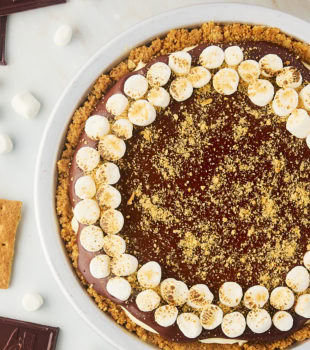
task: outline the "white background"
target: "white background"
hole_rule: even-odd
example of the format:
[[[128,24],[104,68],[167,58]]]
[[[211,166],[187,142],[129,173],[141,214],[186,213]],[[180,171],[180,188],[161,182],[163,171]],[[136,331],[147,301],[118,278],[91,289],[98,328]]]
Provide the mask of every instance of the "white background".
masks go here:
[[[78,70],[102,45],[133,24],[166,10],[193,4],[212,1],[170,0],[68,0],[67,4],[10,15],[7,28],[7,67],[0,66],[0,132],[8,133],[13,138],[14,148],[12,153],[0,156],[0,197],[24,201],[23,217],[18,234],[11,285],[8,290],[0,290],[0,315],[61,327],[57,350],[100,350],[113,348],[93,332],[77,314],[63,295],[53,278],[45,261],[40,245],[34,217],[33,200],[33,185],[35,161],[42,133],[50,113],[62,91]],[[42,103],[42,108],[37,118],[33,120],[26,120],[15,114],[10,104],[11,99],[15,94],[29,89]],[[285,11],[310,21],[310,0],[286,0],[242,1],[238,2],[259,4]],[[45,303],[39,311],[33,313],[25,312],[20,304],[23,294],[33,291],[38,292],[45,298]],[[56,47],[53,42],[54,31],[63,23],[70,23],[74,29],[73,41],[66,47]]]

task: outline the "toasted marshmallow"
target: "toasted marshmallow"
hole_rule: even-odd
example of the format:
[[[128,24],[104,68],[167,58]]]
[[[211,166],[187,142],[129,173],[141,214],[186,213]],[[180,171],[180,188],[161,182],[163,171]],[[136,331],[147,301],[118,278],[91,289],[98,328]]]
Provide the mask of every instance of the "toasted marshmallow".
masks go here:
[[[127,254],[122,254],[113,258],[111,266],[112,268],[112,272],[117,276],[128,276],[135,272],[137,270],[138,264],[138,260],[133,255]]]
[[[139,270],[137,274],[138,281],[142,287],[147,288],[154,288],[158,286],[160,282],[161,278],[161,269],[160,265],[156,262],[154,261],[150,261],[142,266]]]
[[[190,288],[188,296],[187,304],[192,307],[196,309],[202,309],[206,306],[212,303],[214,297],[213,295],[207,286],[208,285],[202,284],[196,284]]]
[[[101,254],[100,254],[96,256],[90,261],[90,267],[89,265],[91,275],[97,279],[104,278],[110,275],[110,259],[107,255]]]
[[[121,139],[114,135],[105,135],[101,141],[100,139],[98,146],[98,150],[103,159],[114,161],[118,160],[124,156],[126,150],[126,146],[125,142]]]
[[[65,46],[69,44],[72,38],[72,35],[73,31],[71,26],[67,24],[63,24],[65,25],[61,25],[56,31],[54,35],[54,41],[55,45],[60,46]]]
[[[309,274],[306,268],[302,266],[297,266],[295,267],[289,271],[286,277],[286,283],[291,289],[297,293],[303,292],[304,291],[309,287],[310,281]]]
[[[151,86],[163,86],[167,83],[169,79],[171,74],[171,70],[169,66],[166,64],[162,62],[155,62],[149,69],[147,73],[147,77],[148,81]]]
[[[156,111],[152,104],[146,100],[138,100],[133,103],[129,109],[128,116],[129,120],[135,125],[142,126],[146,126],[154,122],[156,118]]]
[[[93,115],[87,119],[85,126],[85,131],[88,137],[92,139],[97,140],[101,139],[110,132],[110,125],[108,120],[106,117],[98,115]]]
[[[231,68],[225,68],[221,69],[214,75],[213,80],[213,86],[216,91],[221,94],[226,95],[230,95],[237,91],[238,86],[239,82],[239,76],[237,72],[233,69]]]
[[[273,99],[274,93],[274,88],[272,84],[267,80],[262,79],[258,79],[248,85],[248,95],[250,99],[255,105],[260,106],[266,106]]]
[[[244,81],[248,83],[252,83],[259,78],[260,72],[260,66],[258,62],[254,60],[246,60],[242,62],[241,63],[238,68],[238,72],[240,76]]]
[[[239,46],[232,46],[227,48],[226,48],[224,53],[225,55],[225,62],[230,66],[236,66],[242,62],[243,60],[243,52]]]
[[[294,304],[294,300],[295,298],[293,293],[289,288],[285,287],[277,287],[271,292],[270,299],[270,303],[275,309],[282,310],[287,310],[291,308]]]
[[[241,286],[237,283],[233,282],[226,282],[224,283],[223,283],[219,290],[219,294],[220,302],[225,305],[230,307],[234,307],[238,305],[240,302],[242,298],[243,294]]]
[[[275,313],[272,320],[275,327],[281,331],[288,331],[292,328],[293,324],[293,318],[288,312],[284,311],[279,311]]]
[[[305,266],[309,271],[310,269],[310,251],[307,251],[304,256],[303,261]]]
[[[233,313],[226,314],[223,318],[222,324],[221,327],[223,332],[227,337],[231,338],[235,338],[243,334],[245,330],[246,326],[246,322],[244,316],[239,312],[231,312]]]
[[[133,129],[133,124],[127,119],[121,118],[123,119],[119,119],[113,124],[112,129],[113,133],[118,137],[121,139],[126,140],[131,138],[132,137]]]
[[[248,327],[255,333],[259,333],[257,334],[263,333],[270,329],[270,328],[272,324],[271,318],[268,312],[264,309],[254,309],[249,312],[246,319]]]
[[[100,219],[100,225],[104,232],[108,234],[115,234],[119,232],[123,227],[124,223],[124,218],[121,212],[117,210],[113,209],[109,209],[105,211],[104,211]]]
[[[110,185],[106,184],[100,187],[97,192],[96,197],[99,203],[99,205],[105,208],[110,208],[115,209],[120,205],[121,201],[121,195],[119,191],[114,187]]]
[[[299,315],[305,318],[310,318],[310,294],[305,294],[298,297],[297,303],[295,307],[295,312]]]
[[[41,295],[37,293],[28,293],[23,296],[22,303],[23,308],[27,311],[35,311],[37,310],[43,305],[44,301]]]
[[[75,234],[77,233],[79,228],[79,224],[76,218],[75,219],[74,215],[71,221],[71,227]]]
[[[181,281],[178,281],[172,278],[168,278],[163,281],[162,281],[160,289],[162,297],[168,304],[176,306],[180,306],[184,304],[186,301],[188,297],[188,289],[185,283]]]
[[[157,308],[154,314],[155,320],[156,323],[163,327],[168,327],[174,324],[177,318],[178,314],[178,309],[174,306],[169,305],[165,305],[158,308]]]
[[[224,52],[220,47],[212,45],[204,49],[200,55],[199,59],[199,63],[204,67],[208,69],[213,69],[217,68],[221,66],[223,62],[225,57]]]
[[[164,88],[160,87],[153,87],[149,92],[147,96],[148,101],[154,106],[165,108],[169,105],[170,100],[170,96],[169,94]]]
[[[85,175],[87,176],[82,176],[79,178],[78,179],[75,184],[75,193],[79,198],[83,199],[92,198],[96,193],[96,186],[94,181],[91,176]]]
[[[310,117],[307,111],[303,109],[295,109],[290,115],[286,123],[286,128],[290,133],[299,138],[306,138],[307,136],[310,132]]]
[[[126,95],[134,99],[138,99],[143,97],[146,93],[148,89],[148,82],[146,78],[143,75],[139,74],[135,74],[131,76],[125,81],[124,87],[124,91]]]
[[[109,279],[108,284],[107,282],[106,288],[109,294],[118,299],[122,301],[126,301],[130,296],[132,291],[130,283],[125,279],[121,277],[116,277]]]
[[[263,286],[257,285],[252,287],[251,287],[245,292],[244,297],[244,304],[248,309],[252,309],[261,308],[265,305],[269,298],[269,294],[268,289]]]
[[[103,242],[103,247],[106,254],[112,257],[118,256],[119,255],[125,253],[126,248],[126,244],[125,240],[121,237],[117,235],[111,234],[113,235],[108,235],[104,237]]]
[[[136,303],[139,310],[145,312],[149,312],[155,309],[159,306],[160,302],[160,297],[156,292],[151,289],[147,289],[139,293],[136,298]]]
[[[28,91],[27,92],[21,93],[14,96],[11,102],[12,107],[16,113],[27,119],[32,119],[38,115],[41,105],[39,101]]]
[[[6,134],[0,133],[0,154],[5,154],[11,152],[13,148],[13,144],[11,138]]]
[[[91,225],[95,223],[99,218],[100,214],[100,210],[98,205],[96,201],[92,199],[84,199],[77,203],[74,209],[74,215],[80,224]]]
[[[294,88],[294,89],[300,86],[302,82],[302,76],[300,72],[294,67],[293,66],[289,66],[284,68],[278,73],[278,74],[276,78],[276,82],[279,87],[284,88]]]
[[[310,84],[309,84],[303,88],[300,92],[300,97],[304,107],[306,110],[310,111]]]
[[[76,155],[76,161],[79,168],[85,172],[89,172],[96,168],[99,162],[100,158],[100,156],[97,150],[93,148],[89,147],[83,147],[78,150],[78,151]]]
[[[177,318],[177,324],[182,333],[188,338],[194,338],[198,337],[201,333],[202,331],[202,327],[199,320],[198,316],[192,313],[181,313]]]
[[[169,66],[173,72],[177,75],[184,75],[189,73],[191,65],[192,58],[190,54],[184,51],[179,51],[173,53],[169,55],[169,63],[168,61]]]
[[[223,312],[221,308],[216,305],[210,304],[209,303],[202,311],[200,315],[200,321],[203,328],[207,330],[212,330],[219,326],[222,322],[223,318]]]
[[[85,249],[90,252],[96,252],[103,248],[103,233],[100,227],[94,225],[90,225],[83,228],[80,234],[80,242],[84,249]]]
[[[99,183],[104,184],[114,184],[118,182],[120,178],[120,172],[118,166],[115,164],[110,162],[106,162],[101,165],[100,165],[96,171],[96,179]]]
[[[109,97],[106,103],[106,108],[108,112],[115,116],[121,115],[127,108],[129,103],[127,97],[124,95],[120,93],[116,93]]]
[[[189,80],[190,79],[188,79],[184,77],[179,77],[172,81],[170,87],[170,93],[173,98],[177,101],[180,102],[188,99],[192,95],[193,91],[193,87]]]
[[[261,72],[263,76],[268,77],[272,77],[276,75],[283,68],[283,64],[282,60],[278,55],[272,54],[268,54],[264,56],[259,60],[259,61]]]
[[[190,82],[194,88],[200,88],[208,84],[211,79],[211,73],[205,68],[201,66],[197,66],[191,68],[189,73],[187,77]]]
[[[272,105],[273,110],[275,114],[281,117],[284,117],[289,115],[297,107],[298,103],[298,95],[297,93],[294,89],[290,88],[281,89],[276,92]]]

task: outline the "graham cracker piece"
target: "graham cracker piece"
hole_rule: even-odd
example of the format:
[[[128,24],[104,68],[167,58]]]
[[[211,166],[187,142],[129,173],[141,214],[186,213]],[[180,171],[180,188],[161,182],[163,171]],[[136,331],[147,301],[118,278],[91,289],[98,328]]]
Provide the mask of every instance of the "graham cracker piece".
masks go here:
[[[0,199],[0,289],[7,289],[9,286],[11,274],[11,270],[13,259],[16,233],[19,222],[21,218],[21,212],[22,202]]]

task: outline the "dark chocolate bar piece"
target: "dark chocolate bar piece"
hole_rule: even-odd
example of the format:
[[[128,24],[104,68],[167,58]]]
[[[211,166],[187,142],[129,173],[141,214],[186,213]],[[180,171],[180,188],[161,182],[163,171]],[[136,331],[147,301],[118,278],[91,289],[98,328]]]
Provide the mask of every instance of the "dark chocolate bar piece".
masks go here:
[[[9,14],[27,10],[53,5],[64,3],[67,1],[65,0],[1,0],[0,3],[0,16],[8,15]]]
[[[6,65],[5,56],[5,44],[6,28],[7,16],[4,16],[0,17],[0,65]]]

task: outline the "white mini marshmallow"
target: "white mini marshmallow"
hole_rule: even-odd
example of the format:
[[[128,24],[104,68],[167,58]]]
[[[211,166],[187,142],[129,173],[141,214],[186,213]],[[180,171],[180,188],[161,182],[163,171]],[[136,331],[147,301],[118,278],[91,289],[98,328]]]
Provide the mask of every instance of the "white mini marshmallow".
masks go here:
[[[96,252],[103,248],[103,233],[100,227],[94,225],[90,225],[83,228],[80,234],[80,242],[84,249],[85,249],[90,252]]]
[[[295,298],[293,293],[289,288],[285,287],[277,287],[271,292],[270,299],[270,303],[275,309],[282,310],[287,310],[291,308],[294,304],[294,302]]]
[[[222,69],[221,69],[214,75],[213,80],[213,86],[216,91],[221,94],[226,95],[230,95],[237,91],[238,86],[239,82],[239,76],[235,69],[229,68],[224,68]]]
[[[75,234],[77,233],[79,228],[79,224],[76,218],[75,219],[74,215],[71,221],[71,227]]]
[[[223,312],[221,308],[216,305],[210,304],[205,307],[202,311],[200,315],[200,321],[203,328],[207,330],[212,330],[219,326],[222,322],[223,318]]]
[[[13,148],[13,144],[11,138],[6,134],[0,133],[0,154],[5,154],[11,152]]]
[[[122,301],[126,301],[130,296],[132,291],[130,283],[125,279],[120,277],[116,277],[109,279],[109,280],[106,286],[108,293],[114,297]]]
[[[293,318],[288,312],[284,311],[280,311],[276,312],[272,319],[273,321],[274,326],[281,331],[288,331],[292,328],[293,324]]]
[[[88,118],[85,124],[85,131],[88,137],[92,139],[97,140],[101,139],[110,132],[110,125],[108,120],[106,117],[98,115],[93,115]]]
[[[107,255],[101,254],[100,254],[96,256],[90,261],[90,267],[89,265],[91,275],[97,279],[104,278],[110,275],[110,259]]]
[[[310,281],[309,274],[307,270],[304,266],[297,266],[295,267],[289,271],[286,277],[286,282],[287,286],[297,293],[303,292],[304,291],[309,287]]]
[[[226,314],[223,318],[222,324],[221,327],[223,332],[227,337],[231,338],[235,338],[243,334],[245,330],[246,326],[246,321],[243,315],[239,312],[231,312],[233,313]]]
[[[154,288],[158,286],[161,280],[161,275],[162,275],[161,271],[161,267],[158,263],[154,261],[150,261],[142,266],[139,270],[137,274],[138,281],[142,287],[147,288]]]
[[[268,77],[272,77],[276,75],[283,68],[283,64],[282,60],[278,55],[272,54],[268,54],[264,56],[259,60],[259,61],[261,72],[263,76]]]
[[[15,112],[27,119],[31,119],[37,116],[38,113],[40,109],[40,103],[28,90],[27,92],[21,93],[14,96],[11,101],[11,104]]]
[[[146,126],[154,122],[156,118],[156,111],[152,104],[146,100],[140,100],[136,101],[131,105],[129,109],[128,116],[129,120],[135,125],[142,126]]]
[[[250,83],[251,83],[258,79],[260,74],[260,67],[258,62],[254,60],[246,60],[242,62],[241,63],[238,67],[238,72],[240,76],[245,82]]]
[[[290,115],[286,123],[286,129],[292,134],[296,137],[301,138],[306,138],[307,136],[310,132],[310,117],[307,111],[303,109],[295,109]]]
[[[169,305],[165,305],[158,308],[157,308],[154,314],[155,320],[156,323],[163,327],[168,327],[174,324],[177,318],[178,314],[178,309],[174,306]]]
[[[70,25],[66,24],[62,25],[56,30],[56,31],[54,35],[54,41],[55,45],[60,46],[65,46],[69,44],[72,38],[72,32],[73,34],[72,28]]]
[[[109,184],[114,184],[118,182],[120,178],[120,174],[119,167],[115,164],[110,162],[106,162],[101,165],[100,165],[96,171],[96,179],[99,183],[104,184],[104,183]]]
[[[310,270],[310,251],[307,251],[304,256],[303,261],[304,264],[307,269]]]
[[[289,67],[284,67],[278,74],[276,78],[276,82],[279,87],[284,88],[294,88],[294,89],[300,86],[302,82],[302,76],[300,72],[294,67],[292,66],[287,66]]]
[[[147,289],[139,293],[136,298],[136,303],[139,310],[144,312],[148,312],[152,311],[158,307],[160,303],[160,297],[156,292],[151,289]]]
[[[132,137],[133,129],[133,124],[127,119],[122,118],[120,119],[119,119],[113,124],[112,129],[113,133],[118,137],[124,140],[130,139]]]
[[[234,282],[226,282],[224,283],[223,283],[219,290],[219,298],[221,303],[227,306],[232,307],[238,306],[242,298],[243,294],[241,286],[238,283]]]
[[[162,297],[168,304],[176,306],[180,306],[184,304],[187,300],[188,296],[188,288],[184,282],[176,280],[172,278],[168,278],[163,281],[162,281],[160,289]]]
[[[112,269],[112,272],[117,276],[128,276],[132,274],[136,271],[138,266],[138,262],[137,258],[132,255],[128,254],[121,254],[113,258],[111,265]]]
[[[108,235],[104,237],[103,242],[103,247],[106,254],[112,257],[118,256],[119,255],[125,253],[126,247],[126,243],[124,239],[118,235],[112,234],[113,235]]]
[[[114,135],[105,135],[101,141],[100,139],[98,146],[98,150],[101,156],[105,159],[110,161],[114,161],[118,160],[123,157],[126,151],[126,146],[125,142],[121,139]]]
[[[300,97],[304,107],[306,110],[310,111],[310,84],[307,84],[300,92]]]
[[[310,318],[310,294],[305,294],[298,297],[297,303],[295,307],[295,312],[299,315],[305,318]]]
[[[124,218],[121,212],[117,210],[113,209],[109,209],[105,211],[104,211],[100,219],[100,225],[104,232],[108,234],[115,234],[119,232],[123,228],[124,222]]]
[[[96,201],[92,199],[84,199],[77,203],[74,209],[74,215],[80,224],[91,225],[95,223],[99,218],[100,214],[100,210],[98,205]]]
[[[187,303],[190,307],[197,309],[202,309],[206,306],[212,303],[214,297],[207,285],[203,284],[197,284],[193,286],[192,286],[189,291]]]
[[[85,175],[87,176],[81,176],[76,182],[74,187],[75,189],[75,193],[79,198],[83,199],[92,198],[96,193],[96,186],[94,181],[91,176]]]
[[[265,305],[269,298],[269,294],[268,289],[263,286],[257,285],[251,287],[245,292],[244,297],[244,305],[249,309],[261,308]]]
[[[179,77],[172,81],[170,87],[170,93],[173,98],[177,101],[179,102],[184,101],[191,97],[191,96],[193,92],[193,87],[189,80],[190,79],[188,79],[184,77]]]
[[[276,92],[272,105],[273,110],[275,114],[281,117],[284,117],[289,115],[297,107],[298,103],[298,95],[297,93],[294,89],[290,88],[281,89]]]
[[[43,304],[44,301],[41,295],[37,293],[28,293],[23,296],[22,303],[23,308],[27,311],[35,311],[39,309]]]
[[[106,103],[106,107],[107,111],[115,116],[121,115],[127,108],[129,103],[127,97],[124,95],[120,93],[116,93],[109,97]]]
[[[153,87],[149,92],[147,96],[148,101],[154,106],[165,108],[169,105],[170,100],[170,96],[169,94],[164,88],[160,87]]]
[[[143,97],[146,93],[148,89],[148,82],[146,78],[143,75],[139,74],[135,74],[131,76],[125,81],[124,87],[124,91],[126,95],[134,99],[138,99]]]
[[[190,82],[194,88],[200,88],[206,85],[210,82],[211,78],[211,73],[205,68],[201,66],[197,66],[191,68],[189,73],[187,77]]]
[[[248,327],[255,333],[259,333],[257,334],[263,333],[270,329],[272,322],[271,318],[268,312],[264,309],[254,309],[249,312],[246,319]]]
[[[192,313],[181,313],[177,318],[177,324],[182,333],[188,338],[192,339],[197,337],[201,334],[202,330],[202,327],[199,320],[198,316]]]
[[[106,184],[100,187],[97,192],[96,197],[99,203],[99,205],[105,208],[109,208],[116,209],[121,203],[121,195],[119,191],[114,187],[110,185]]]
[[[213,69],[217,68],[221,66],[223,62],[225,57],[224,52],[220,47],[212,45],[204,49],[200,55],[199,59],[199,63],[204,67],[208,69]]]
[[[190,54],[184,51],[178,51],[169,55],[169,63],[168,61],[169,66],[173,72],[177,75],[184,75],[189,73],[191,65],[192,58]]]
[[[164,86],[169,80],[171,74],[171,70],[169,66],[166,64],[162,62],[155,62],[149,69],[147,73],[147,77],[148,81],[151,86]]]
[[[272,101],[274,94],[274,88],[272,84],[267,80],[263,79],[258,79],[248,85],[248,95],[250,99],[255,105],[260,106],[265,106]]]
[[[230,66],[236,66],[242,62],[243,60],[243,52],[239,46],[232,46],[227,48],[226,48],[224,53],[225,55],[225,62]]]
[[[100,158],[100,156],[97,150],[93,148],[89,147],[83,147],[78,150],[78,151],[76,155],[76,161],[79,168],[85,172],[89,172],[96,168],[99,162]]]

